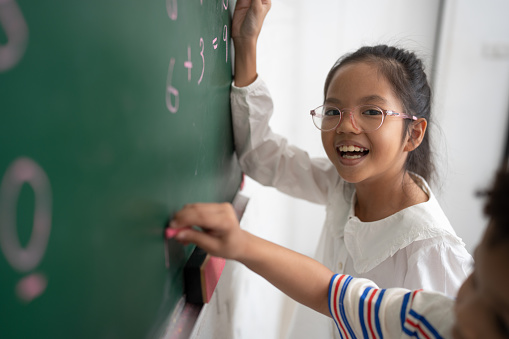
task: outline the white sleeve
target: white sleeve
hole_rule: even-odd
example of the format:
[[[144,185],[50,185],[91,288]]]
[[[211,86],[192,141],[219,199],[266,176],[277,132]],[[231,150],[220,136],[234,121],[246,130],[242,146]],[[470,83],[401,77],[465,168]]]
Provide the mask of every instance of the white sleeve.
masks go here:
[[[409,253],[407,274],[405,278],[404,287],[412,289],[417,289],[422,288],[428,290],[438,291],[450,296],[455,296],[460,286],[470,273],[472,268],[473,259],[463,246],[450,242],[446,237],[439,239],[428,239],[414,242],[406,249]]]
[[[269,122],[273,112],[273,103],[269,92],[263,81],[259,77],[251,85],[244,87],[237,87],[232,83],[231,96],[231,105],[235,146],[241,167],[246,174],[263,185],[274,187],[283,192],[295,197],[326,205],[328,190],[338,179],[338,174],[328,159],[324,158],[311,159],[307,152],[289,144],[285,138],[272,132]]]
[[[453,323],[453,309],[454,301],[441,293],[418,290],[414,291],[400,288],[379,289],[371,280],[356,278],[346,275],[334,275],[329,286],[329,309],[342,338],[407,338],[411,337],[446,338],[450,337]]]

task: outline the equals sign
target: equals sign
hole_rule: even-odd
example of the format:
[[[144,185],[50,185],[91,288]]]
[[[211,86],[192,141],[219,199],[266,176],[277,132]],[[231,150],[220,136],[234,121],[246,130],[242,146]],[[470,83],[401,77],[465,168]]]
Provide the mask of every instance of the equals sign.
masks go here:
[[[218,45],[217,40],[217,36],[215,39],[214,37],[213,44],[214,49],[217,49]]]

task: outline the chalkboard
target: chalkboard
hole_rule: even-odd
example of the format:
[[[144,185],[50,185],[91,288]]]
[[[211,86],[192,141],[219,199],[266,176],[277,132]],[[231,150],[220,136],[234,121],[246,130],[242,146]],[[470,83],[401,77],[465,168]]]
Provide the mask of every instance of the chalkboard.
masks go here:
[[[162,236],[169,217],[187,202],[231,201],[238,189],[242,175],[233,148],[229,95],[232,76],[231,43],[231,0],[155,1],[0,0],[0,338],[140,338],[161,336],[172,312],[183,293],[182,273],[184,264],[194,248],[172,243],[167,247]]]

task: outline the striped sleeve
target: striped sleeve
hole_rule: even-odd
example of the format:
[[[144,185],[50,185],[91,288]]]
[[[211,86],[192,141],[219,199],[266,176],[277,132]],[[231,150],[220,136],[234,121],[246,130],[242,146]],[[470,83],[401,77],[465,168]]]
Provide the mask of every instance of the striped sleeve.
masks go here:
[[[342,339],[359,338],[371,338],[376,339],[381,338],[449,338],[453,321],[452,314],[453,300],[440,293],[417,290],[413,291],[400,288],[380,289],[373,282],[366,279],[360,279],[338,274],[332,277],[329,287],[329,310]]]

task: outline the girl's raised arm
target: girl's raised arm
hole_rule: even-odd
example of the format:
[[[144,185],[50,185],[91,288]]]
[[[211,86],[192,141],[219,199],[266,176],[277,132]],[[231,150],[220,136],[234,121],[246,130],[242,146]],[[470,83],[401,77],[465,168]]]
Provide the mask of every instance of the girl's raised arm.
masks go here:
[[[232,205],[227,203],[220,204],[206,203],[186,205],[183,209],[176,213],[169,226],[173,228],[185,228],[176,235],[177,240],[184,244],[193,243],[212,255],[235,260],[240,262],[256,273],[263,277],[283,292],[298,302],[330,317],[328,305],[328,290],[330,281],[333,274],[330,270],[318,262],[308,257],[255,236],[241,229]],[[192,226],[199,226],[203,231],[195,230]]]

